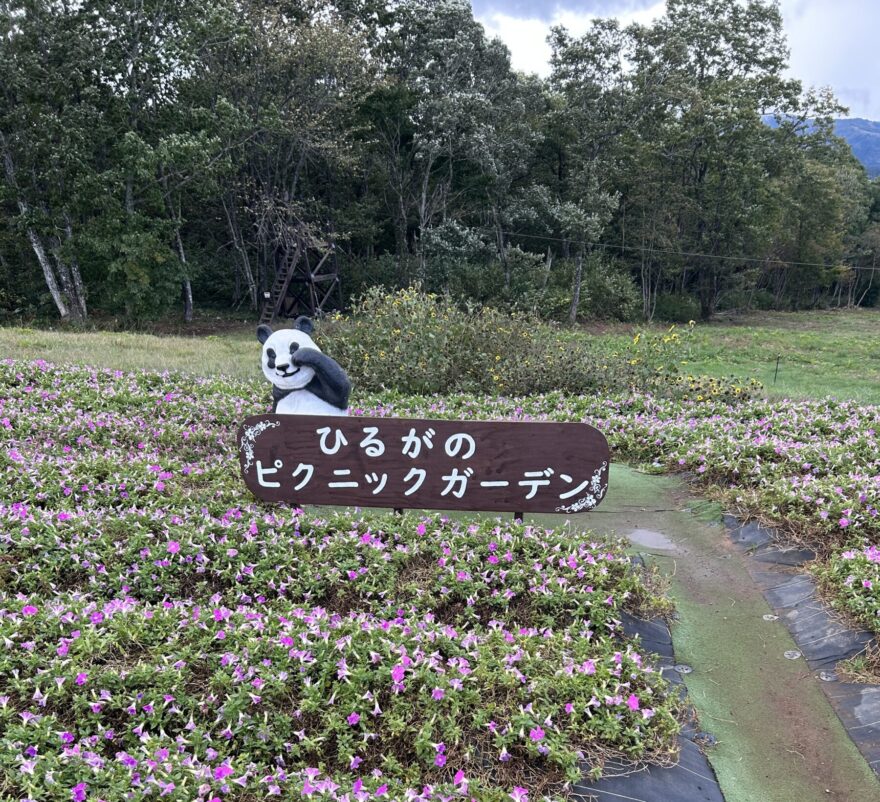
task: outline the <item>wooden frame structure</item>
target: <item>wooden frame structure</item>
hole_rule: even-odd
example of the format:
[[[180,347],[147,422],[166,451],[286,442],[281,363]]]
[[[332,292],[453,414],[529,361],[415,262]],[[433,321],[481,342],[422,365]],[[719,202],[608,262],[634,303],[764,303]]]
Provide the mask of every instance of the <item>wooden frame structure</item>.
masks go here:
[[[330,309],[341,305],[341,291],[334,243],[320,243],[300,229],[289,244],[276,268],[275,280],[270,290],[264,292],[264,300],[259,323],[270,324],[275,318],[293,318],[304,315],[314,318],[319,317]]]

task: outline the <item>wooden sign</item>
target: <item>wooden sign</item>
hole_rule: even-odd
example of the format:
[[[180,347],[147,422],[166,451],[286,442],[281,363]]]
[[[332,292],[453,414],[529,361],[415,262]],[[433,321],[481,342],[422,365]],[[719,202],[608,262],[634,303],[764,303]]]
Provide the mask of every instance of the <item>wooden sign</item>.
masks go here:
[[[276,502],[425,509],[574,513],[591,510],[601,501],[607,490],[610,455],[606,438],[595,428],[582,423],[525,422],[491,422],[265,414],[247,418],[237,433],[242,474],[249,489],[261,500]]]

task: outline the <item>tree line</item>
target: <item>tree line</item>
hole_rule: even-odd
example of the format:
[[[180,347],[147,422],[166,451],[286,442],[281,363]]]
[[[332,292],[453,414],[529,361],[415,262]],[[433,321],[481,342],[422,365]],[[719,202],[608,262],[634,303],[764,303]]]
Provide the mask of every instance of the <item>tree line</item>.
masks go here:
[[[75,0],[1,0],[0,10],[0,307],[77,321],[97,312],[138,320],[180,308],[189,320],[194,306],[256,310],[297,236],[316,246],[334,241],[343,290],[348,298],[372,285],[423,287],[483,302],[518,306],[572,321],[590,315],[626,317],[708,317],[720,308],[801,308],[876,304],[880,290],[880,183],[870,181],[844,141],[833,134],[833,118],[845,112],[829,90],[812,91],[786,75],[788,52],[778,5],[770,0],[668,0],[665,15],[650,25],[621,26],[615,19],[597,19],[582,37],[553,29],[551,73],[546,79],[513,71],[505,44],[488,37],[465,0]]]

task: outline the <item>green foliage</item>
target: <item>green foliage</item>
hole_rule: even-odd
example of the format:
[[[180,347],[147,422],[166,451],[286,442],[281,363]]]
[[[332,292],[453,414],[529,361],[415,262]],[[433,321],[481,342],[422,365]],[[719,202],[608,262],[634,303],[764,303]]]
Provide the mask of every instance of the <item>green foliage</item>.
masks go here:
[[[649,318],[656,300],[665,318],[686,320],[744,304],[789,308],[872,305],[880,298],[880,283],[872,281],[878,254],[878,181],[872,185],[832,125],[841,108],[829,92],[805,92],[790,78],[779,7],[770,0],[670,0],[663,15],[645,27],[598,18],[578,37],[559,27],[552,32],[552,74],[545,80],[513,71],[506,47],[487,36],[467,2],[339,0],[290,4],[145,0],[132,10],[108,1],[11,0],[0,9],[0,268],[3,308],[55,309],[62,319],[84,320],[93,309],[137,323],[160,314],[191,289],[200,304],[257,310],[302,230],[339,243],[344,298],[355,297],[371,286],[405,287],[417,280],[430,291],[567,320]]]
[[[423,292],[418,286],[391,293],[378,286],[370,290],[355,304],[352,316],[335,315],[321,323],[321,335],[329,353],[346,368],[355,386],[366,391],[390,390],[407,394],[478,392],[512,396],[558,391],[578,394],[609,393],[629,389],[649,390],[665,396],[701,395],[695,379],[680,377],[678,366],[686,356],[685,343],[677,331],[641,334],[617,350],[571,334],[524,312],[504,313],[490,307],[462,306],[449,297]],[[747,397],[751,390],[747,383],[706,380],[706,398]]]
[[[814,568],[814,572],[819,580],[832,595],[832,602],[835,607],[876,632],[880,629],[880,545],[866,545],[855,538],[852,546],[835,552],[829,561],[817,564]]]
[[[654,313],[654,318],[660,321],[666,321],[676,323],[685,323],[699,318],[700,314],[699,301],[691,295],[673,294],[662,294],[657,297]]]
[[[523,313],[505,314],[489,307],[460,306],[449,297],[426,293],[417,287],[387,294],[382,288],[372,288],[356,303],[351,317],[335,316],[322,325],[330,353],[347,369],[355,385],[371,391],[389,387],[402,393],[479,392],[514,394],[560,390],[585,393],[620,384],[620,373],[606,356]]]

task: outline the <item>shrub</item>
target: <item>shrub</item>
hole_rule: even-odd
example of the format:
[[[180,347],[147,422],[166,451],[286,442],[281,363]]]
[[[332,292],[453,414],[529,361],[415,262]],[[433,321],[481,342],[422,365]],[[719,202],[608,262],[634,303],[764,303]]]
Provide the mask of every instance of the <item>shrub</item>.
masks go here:
[[[678,294],[674,295],[661,295],[657,297],[654,316],[657,320],[679,323],[687,322],[699,317],[701,312],[699,302],[692,296],[685,294]]]
[[[527,312],[504,313],[490,307],[459,306],[449,297],[423,292],[418,286],[390,293],[374,286],[356,304],[350,318],[338,314],[322,322],[322,333],[327,335],[327,350],[348,372],[354,386],[363,391],[395,390],[401,393],[425,395],[455,392],[475,392],[496,395],[524,395],[558,391],[577,394],[607,394],[623,390],[646,390],[665,397],[748,398],[754,386],[741,382],[679,376],[678,366],[685,355],[686,341],[674,326],[665,332],[637,334],[631,342],[616,350],[593,342],[587,336],[541,322]]]
[[[583,292],[579,309],[579,316],[586,319],[617,320],[626,321],[633,320],[641,308],[641,297],[627,270],[616,263],[605,258],[600,254],[596,254],[586,263],[583,285]]]
[[[608,392],[615,389],[647,385],[655,371],[654,364],[593,346],[585,339],[540,322],[522,311],[506,314],[488,307],[458,306],[451,298],[423,292],[416,287],[391,293],[373,287],[356,303],[352,317],[335,316],[322,324],[332,354],[349,373],[355,386],[368,391],[393,389],[403,393],[478,392],[509,395],[548,392],[556,390],[577,393]]]

